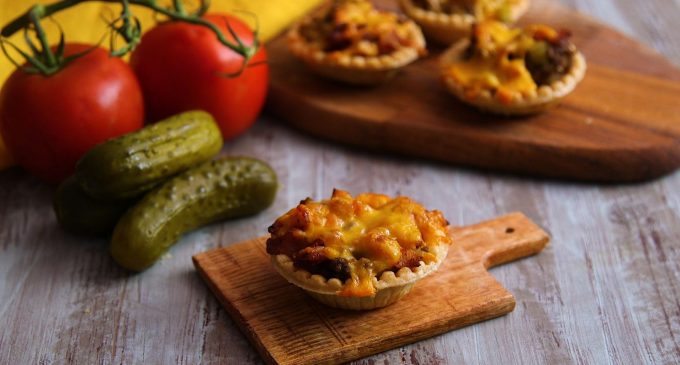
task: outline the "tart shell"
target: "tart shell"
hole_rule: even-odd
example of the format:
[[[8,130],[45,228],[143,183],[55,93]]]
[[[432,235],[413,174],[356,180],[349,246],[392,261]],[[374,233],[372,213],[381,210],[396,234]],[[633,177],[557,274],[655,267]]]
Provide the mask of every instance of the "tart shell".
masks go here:
[[[420,26],[428,40],[430,40],[440,44],[449,45],[461,39],[470,37],[472,27],[476,20],[475,16],[470,14],[448,14],[440,13],[423,9],[414,4],[412,0],[399,0],[400,7],[405,14],[416,22]],[[513,23],[526,13],[530,4],[530,0],[520,0],[512,9],[510,22]]]
[[[578,51],[574,53],[569,71],[558,80],[549,85],[540,86],[536,91],[524,94],[516,93],[510,103],[506,104],[501,102],[489,90],[484,90],[473,99],[466,97],[464,87],[456,82],[446,71],[451,64],[461,60],[470,43],[470,39],[464,39],[451,46],[441,57],[440,62],[443,81],[448,91],[465,103],[472,105],[483,111],[501,115],[514,116],[530,115],[545,111],[558,104],[565,97],[574,90],[579,82],[584,78],[587,68],[585,57]]]
[[[324,52],[310,45],[300,33],[300,27],[313,19],[308,18],[291,29],[287,35],[288,47],[295,56],[300,59],[314,72],[321,76],[354,85],[375,85],[387,81],[397,73],[398,69],[411,63],[418,59],[420,55],[420,51],[425,49],[425,39],[419,27],[413,22],[408,23],[412,40],[414,41],[414,46],[401,48],[391,54],[373,57],[369,57],[345,55],[337,55]]]
[[[289,282],[301,288],[318,301],[331,307],[354,310],[369,310],[384,307],[397,301],[409,292],[417,281],[436,271],[444,260],[448,252],[448,245],[441,245],[433,249],[437,260],[428,264],[421,261],[420,265],[412,269],[404,267],[397,272],[386,271],[379,278],[373,278],[373,283],[376,289],[375,295],[366,297],[360,297],[342,296],[338,294],[342,288],[343,284],[338,278],[327,279],[320,275],[312,274],[305,270],[295,268],[291,259],[285,255],[271,255],[271,261],[276,270]]]

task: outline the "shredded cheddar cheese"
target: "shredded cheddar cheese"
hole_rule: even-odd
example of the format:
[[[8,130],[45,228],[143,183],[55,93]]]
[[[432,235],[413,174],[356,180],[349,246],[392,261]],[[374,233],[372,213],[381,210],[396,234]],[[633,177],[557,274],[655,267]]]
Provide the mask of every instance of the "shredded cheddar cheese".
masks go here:
[[[313,271],[326,268],[328,263],[335,264],[334,268],[346,265],[347,269],[344,287],[339,294],[346,296],[369,296],[375,293],[374,279],[386,270],[397,270],[402,267],[417,267],[422,262],[428,264],[437,259],[430,249],[439,245],[451,244],[447,229],[448,224],[440,211],[428,211],[419,204],[406,197],[391,198],[385,195],[366,193],[353,198],[349,193],[335,189],[331,199],[315,202],[308,199],[276,220],[270,229],[271,237],[266,244],[269,254],[285,254],[291,257],[297,266]],[[343,276],[342,270],[329,275]]]
[[[473,35],[467,58],[449,65],[446,71],[455,82],[465,87],[467,98],[472,99],[476,98],[482,90],[488,90],[494,93],[500,101],[507,104],[511,102],[514,94],[526,94],[536,91],[540,83],[535,79],[528,64],[528,57],[538,55],[535,59],[539,59],[549,67],[550,59],[546,56],[547,48],[569,35],[562,36],[554,29],[544,25],[532,25],[522,29],[513,29],[498,21],[488,20],[476,25],[473,30]]]

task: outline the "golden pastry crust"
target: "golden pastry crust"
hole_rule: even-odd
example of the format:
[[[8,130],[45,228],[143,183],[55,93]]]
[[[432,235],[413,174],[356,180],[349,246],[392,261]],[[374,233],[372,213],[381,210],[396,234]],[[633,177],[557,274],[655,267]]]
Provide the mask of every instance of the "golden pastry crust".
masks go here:
[[[384,195],[366,193],[353,198],[349,193],[335,189],[332,198],[317,203],[308,199],[276,220],[269,229],[271,236],[267,242],[267,251],[272,257],[272,263],[279,273],[290,282],[304,289],[312,296],[328,305],[349,309],[369,309],[381,307],[392,303],[407,293],[415,282],[435,271],[446,257],[451,240],[448,234],[448,224],[439,211],[427,211],[420,205],[405,197],[390,198]]]
[[[322,303],[336,308],[356,310],[366,310],[380,308],[394,303],[410,292],[416,282],[437,270],[447,255],[449,246],[440,246],[435,249],[437,260],[427,264],[423,262],[418,266],[412,269],[407,267],[402,268],[395,273],[391,271],[383,272],[379,279],[374,277],[372,281],[377,290],[374,295],[362,297],[344,296],[337,294],[342,290],[343,283],[336,278],[329,279],[317,274],[312,274],[303,269],[295,268],[292,260],[287,255],[276,255],[271,257],[272,263],[277,271],[289,282],[303,289],[311,296]]]
[[[430,40],[440,44],[449,45],[459,40],[470,36],[473,25],[477,22],[489,19],[467,13],[453,13],[451,14],[424,9],[415,4],[413,0],[399,0],[400,7],[405,14],[416,22],[421,28],[428,40]],[[509,23],[513,23],[526,13],[530,5],[530,0],[515,0],[510,6],[510,11],[506,20]]]
[[[450,72],[452,66],[465,61],[466,55],[470,46],[470,39],[464,39],[451,46],[441,57],[440,62],[443,81],[448,91],[464,102],[476,107],[481,110],[495,114],[511,116],[531,115],[545,111],[560,103],[562,99],[572,92],[585,75],[587,67],[585,57],[579,51],[574,50],[570,57],[569,68],[556,79],[546,84],[538,85],[534,88],[518,91],[506,91],[502,99],[495,90],[484,89],[471,93],[469,86],[462,83]]]
[[[351,49],[324,49],[323,40],[314,39],[310,40],[305,36],[304,31],[307,27],[312,27],[326,20],[317,16],[308,17],[291,28],[287,35],[288,46],[291,52],[302,61],[314,72],[322,76],[346,83],[360,85],[375,85],[388,80],[396,74],[399,69],[413,62],[426,53],[425,39],[419,27],[413,22],[409,20],[400,20],[396,14],[371,9],[378,22],[382,22],[379,27],[368,29],[354,30],[354,43]],[[362,38],[362,32],[374,31],[381,32],[392,32],[397,27],[406,44],[398,44],[387,52],[378,52],[374,54],[370,52],[359,52],[362,46],[371,49],[376,47],[371,42]],[[365,6],[367,1],[361,0],[341,0],[335,4],[351,6],[356,3]],[[342,27],[345,23],[336,20],[335,28]],[[354,17],[353,23],[364,21],[359,17]],[[368,28],[365,24],[360,23],[363,27]],[[325,18],[329,17],[327,12]]]

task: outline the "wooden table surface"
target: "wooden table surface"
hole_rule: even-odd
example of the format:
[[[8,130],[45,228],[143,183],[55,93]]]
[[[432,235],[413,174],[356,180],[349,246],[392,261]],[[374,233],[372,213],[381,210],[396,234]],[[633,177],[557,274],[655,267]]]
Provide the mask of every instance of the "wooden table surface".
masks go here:
[[[262,235],[274,218],[305,197],[326,198],[335,186],[355,192],[374,191],[412,196],[429,207],[441,209],[454,225],[470,224],[512,211],[523,211],[552,234],[552,243],[541,255],[491,270],[493,275],[516,296],[517,308],[509,315],[358,361],[357,364],[437,364],[441,363],[496,364],[566,363],[593,364],[676,364],[680,362],[680,172],[649,184],[624,186],[605,186],[537,180],[469,170],[417,160],[406,160],[358,151],[311,139],[264,115],[250,132],[225,147],[225,153],[255,155],[268,161],[277,169],[282,186],[273,207],[256,217],[215,225],[186,236],[161,262],[142,274],[130,276],[117,267],[106,252],[106,241],[79,238],[62,232],[56,225],[51,208],[51,189],[16,169],[0,172],[0,364],[200,364],[254,364],[262,361],[193,270],[191,254]],[[651,45],[680,66],[680,39],[675,28],[680,18],[680,0],[560,0],[565,4],[590,14]]]

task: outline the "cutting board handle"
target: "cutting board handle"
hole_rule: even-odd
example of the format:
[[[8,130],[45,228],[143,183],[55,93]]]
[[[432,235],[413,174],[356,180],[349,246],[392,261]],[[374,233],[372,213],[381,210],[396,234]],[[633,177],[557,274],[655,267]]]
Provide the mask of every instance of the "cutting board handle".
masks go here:
[[[475,260],[481,262],[484,267],[489,268],[539,253],[549,243],[549,235],[537,225],[522,213],[516,212],[494,219],[469,226],[452,228],[451,235],[455,244],[459,244]]]

